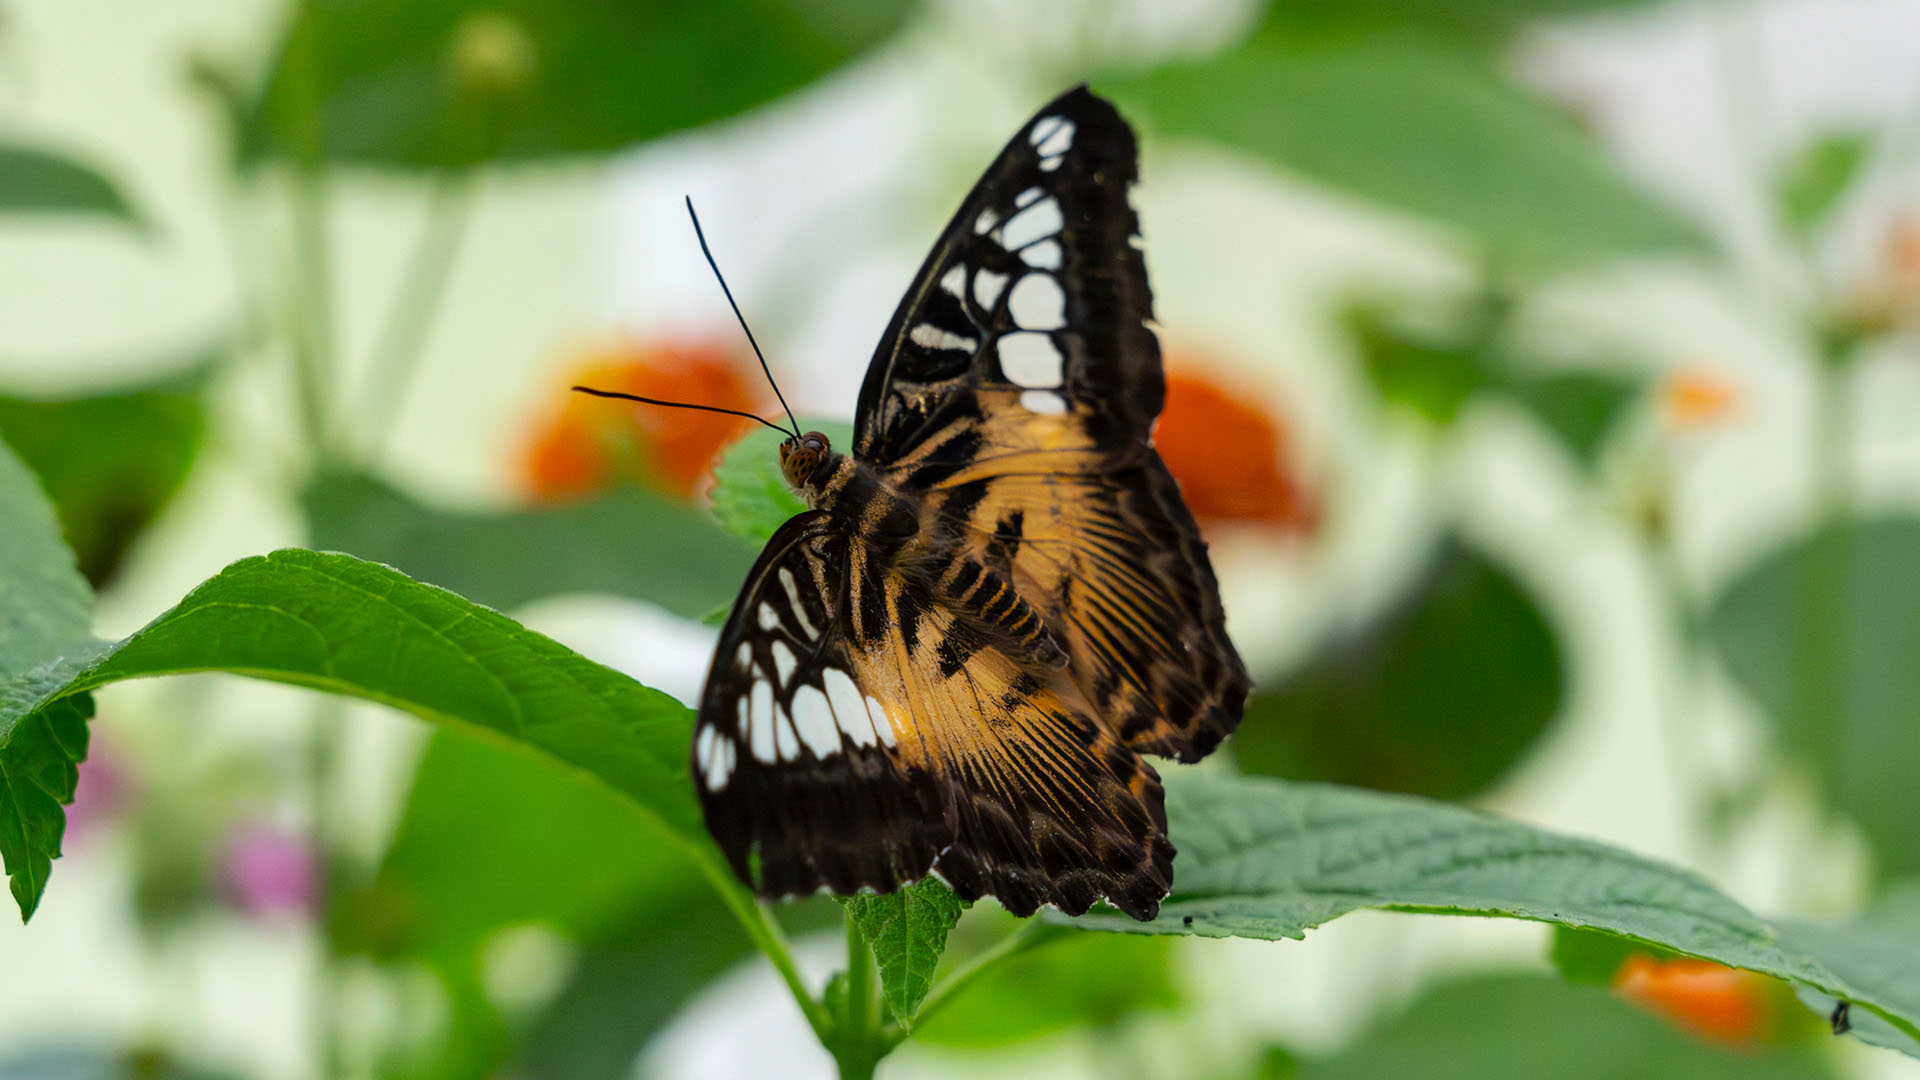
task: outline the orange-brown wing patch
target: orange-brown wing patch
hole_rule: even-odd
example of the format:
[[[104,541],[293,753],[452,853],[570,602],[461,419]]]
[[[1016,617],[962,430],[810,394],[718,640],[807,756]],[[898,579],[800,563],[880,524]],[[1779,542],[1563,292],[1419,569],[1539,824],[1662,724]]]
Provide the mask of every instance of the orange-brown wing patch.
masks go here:
[[[1006,654],[947,606],[930,601],[907,576],[893,576],[886,584],[889,611],[896,626],[914,625],[914,634],[888,634],[850,658],[862,689],[881,705],[892,725],[901,770],[933,778],[948,799],[945,835],[951,839],[932,867],[965,899],[991,894],[1016,915],[1028,915],[1045,903],[1077,915],[1102,897],[1136,918],[1151,919],[1170,887],[1173,848],[1167,839],[1162,787],[1154,770],[1095,719],[1074,683],[1061,672],[1037,672]]]
[[[963,530],[963,541],[985,565],[1009,576],[1071,657],[1071,673],[1089,703],[1131,749],[1190,761],[1203,757],[1237,726],[1251,682],[1225,631],[1223,608],[1204,542],[1164,464],[1148,445],[1123,454],[1100,450],[1080,425],[1080,411],[1041,417],[1019,414],[1017,404],[983,392],[978,442],[982,449],[971,464],[951,471],[938,488],[948,516]]]

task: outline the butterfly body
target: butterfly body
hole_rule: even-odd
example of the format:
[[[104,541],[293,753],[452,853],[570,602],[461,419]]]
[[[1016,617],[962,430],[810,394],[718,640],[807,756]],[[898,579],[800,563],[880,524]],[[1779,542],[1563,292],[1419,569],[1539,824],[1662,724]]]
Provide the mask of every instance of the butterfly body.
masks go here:
[[[781,446],[782,474],[810,507],[777,530],[741,590],[704,688],[691,762],[710,830],[738,873],[764,895],[885,890],[935,872],[966,899],[991,894],[1016,915],[1050,904],[1076,915],[1102,897],[1137,918],[1152,918],[1171,885],[1172,861],[1159,778],[1142,753],[1197,760],[1237,725],[1249,682],[1226,634],[1217,585],[1197,530],[1150,439],[1164,390],[1128,185],[1134,177],[1133,136],[1109,105],[1080,89],[1049,104],[1008,146],[949,225],[885,333],[862,390],[850,453],[837,453],[819,432],[796,433]]]

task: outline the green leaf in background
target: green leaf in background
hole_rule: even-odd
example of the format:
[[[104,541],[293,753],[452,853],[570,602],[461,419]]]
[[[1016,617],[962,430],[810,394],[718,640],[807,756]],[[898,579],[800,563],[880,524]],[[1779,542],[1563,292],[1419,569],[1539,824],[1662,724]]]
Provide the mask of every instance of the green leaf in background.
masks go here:
[[[1911,1002],[1881,986],[1849,980],[1696,875],[1593,842],[1557,835],[1448,804],[1331,786],[1190,771],[1167,776],[1168,815],[1176,848],[1174,893],[1154,922],[1141,923],[1115,913],[1092,913],[1070,923],[1123,932],[1273,939],[1304,937],[1305,931],[1351,911],[1367,908],[1517,918],[1606,932],[1808,986],[1880,1013],[1909,1035],[1920,1035],[1920,1016]]]
[[[1272,0],[1269,17],[1278,22],[1336,19],[1347,21],[1366,19],[1400,22],[1410,25],[1441,29],[1469,29],[1484,32],[1507,30],[1524,21],[1551,17],[1629,11],[1656,5],[1664,0]]]
[[[1861,827],[1874,849],[1881,872],[1888,876],[1920,872],[1920,787],[1915,781],[1915,763],[1920,761],[1920,723],[1915,722],[1915,704],[1920,698],[1920,519],[1896,516],[1861,521],[1814,531],[1767,553],[1725,586],[1709,610],[1708,633],[1727,669],[1772,724],[1790,761],[1811,770],[1825,795]]]
[[[250,129],[267,144],[251,150],[408,168],[463,165],[496,155],[511,160],[610,152],[647,139],[721,120],[800,88],[889,38],[905,20],[911,6],[898,0],[710,0],[695,4],[605,3],[594,0],[408,0],[314,0],[297,8]]]
[[[427,506],[364,474],[331,474],[316,481],[304,495],[314,547],[345,552],[395,566],[417,579],[439,585],[496,608],[511,609],[541,598],[576,592],[611,593],[654,603],[682,617],[696,618],[733,598],[751,565],[754,551],[698,512],[632,487],[576,504],[498,513],[461,512]]]
[[[113,578],[129,548],[180,489],[201,446],[205,422],[204,392],[206,365],[203,357],[190,372],[155,385],[84,397],[45,400],[0,396],[0,432],[40,477],[57,510],[65,538],[77,555],[81,572],[98,588]]]
[[[1872,148],[1871,139],[1859,133],[1835,133],[1821,136],[1807,143],[1788,159],[1775,181],[1774,194],[1783,219],[1796,232],[1802,235],[1810,234],[1833,210],[1852,185]]]
[[[1643,381],[1619,375],[1585,371],[1565,371],[1554,373],[1511,372],[1502,382],[1501,392],[1527,409],[1574,461],[1590,471],[1598,464],[1602,450],[1644,392]]]
[[[1397,330],[1379,314],[1361,309],[1348,319],[1363,373],[1385,403],[1405,410],[1436,426],[1445,428],[1454,424],[1470,400],[1495,380],[1483,344],[1429,340]]]
[[[1245,771],[1303,779],[1327,780],[1444,798],[1463,798],[1484,790],[1504,776],[1548,728],[1562,706],[1565,678],[1561,648],[1547,620],[1513,576],[1455,536],[1442,540],[1409,593],[1370,625],[1335,643],[1299,670],[1255,694],[1232,744],[1235,759]]]
[[[1271,25],[1221,55],[1163,67],[1137,77],[1101,83],[1155,133],[1212,140],[1372,201],[1442,223],[1464,233],[1503,272],[1550,273],[1613,258],[1702,250],[1706,240],[1693,224],[1626,181],[1593,144],[1566,121],[1505,82],[1480,57],[1421,35],[1352,29],[1312,32]]]
[[[886,894],[845,897],[841,902],[849,918],[869,944],[880,975],[882,991],[891,1012],[903,1028],[910,1028],[920,1005],[933,985],[934,974],[950,933],[967,905],[943,883],[933,876]]]
[[[1503,398],[1526,410],[1576,463],[1590,470],[1644,389],[1641,379],[1589,370],[1548,370],[1516,353],[1512,346],[1492,344],[1502,315],[1482,316],[1483,325],[1440,335],[1415,333],[1396,326],[1387,314],[1365,308],[1354,311],[1347,319],[1364,374],[1382,400],[1441,428],[1451,427],[1474,399]]]
[[[153,1048],[111,1050],[95,1045],[51,1046],[0,1061],[0,1080],[230,1080],[233,1074],[183,1063]]]
[[[194,590],[180,604],[128,639],[101,648],[91,663],[74,660],[0,689],[0,753],[55,712],[67,697],[122,679],[211,670],[230,671],[380,702],[439,722],[462,722],[521,742],[598,777],[648,811],[678,837],[700,844],[704,833],[686,772],[692,714],[674,699],[602,667],[486,608],[378,565],[339,555],[289,550],[237,562]],[[15,874],[23,911],[30,911],[43,883]],[[0,832],[21,828],[12,807],[0,801]],[[43,751],[21,766],[40,773],[58,764]]]
[[[783,522],[807,508],[785,481],[779,465],[778,448],[783,438],[773,431],[763,429],[744,436],[727,449],[715,467],[711,503],[714,516],[724,528],[757,544],[764,544]],[[852,426],[844,422],[801,422],[802,430],[817,430],[827,435],[833,447],[840,452],[847,453],[852,441]]]
[[[1536,975],[1488,975],[1440,983],[1431,987],[1399,1013],[1360,1035],[1348,1049],[1326,1056],[1298,1058],[1294,1075],[1300,1080],[1450,1080],[1462,1077],[1551,1077],[1557,1080],[1615,1080],[1619,1078],[1685,1077],[1694,1080],[1815,1080],[1837,1076],[1833,1066],[1809,1047],[1737,1052],[1709,1045],[1593,987],[1568,985]]]
[[[525,1023],[513,1024],[479,991],[448,1014],[426,1075],[483,1077],[509,1073],[563,1080],[614,1075],[632,1062],[644,1042],[705,983],[752,950],[725,907],[714,902],[689,855],[629,800],[535,754],[449,729],[435,732],[421,761],[393,842],[372,881],[334,898],[334,948],[397,962],[418,958],[441,975],[453,997],[484,984],[485,947],[503,932],[533,924],[554,929],[580,949],[580,960],[555,997]]]
[[[56,153],[12,143],[0,143],[0,220],[10,215],[71,214],[101,217],[138,229],[143,221],[112,180],[90,167]]]
[[[59,857],[65,825],[64,805],[72,800],[87,746],[86,720],[93,714],[92,700],[82,693],[17,723],[13,717],[29,696],[25,683],[88,647],[92,593],[75,568],[72,552],[61,542],[55,516],[35,477],[4,442],[0,442],[0,733],[0,855],[24,919],[31,914],[44,890],[53,859]]]
[[[1920,882],[1910,882],[1891,892],[1861,919],[1843,926],[1794,920],[1781,925],[1785,938],[1796,947],[1819,956],[1853,985],[1870,988],[1877,998],[1898,1002],[1903,1016],[1920,1012]],[[1920,1058],[1920,1043],[1914,1035],[1861,1008],[1850,1010],[1851,1033],[1864,1041]],[[1801,995],[1821,1016],[1831,1016],[1837,1000],[1802,987]]]
[[[998,962],[970,982],[913,1031],[916,1042],[969,1049],[1008,1046],[1074,1027],[1108,1028],[1139,1011],[1171,1011],[1182,1002],[1173,980],[1171,940],[1138,935],[1060,934],[1044,944]]]

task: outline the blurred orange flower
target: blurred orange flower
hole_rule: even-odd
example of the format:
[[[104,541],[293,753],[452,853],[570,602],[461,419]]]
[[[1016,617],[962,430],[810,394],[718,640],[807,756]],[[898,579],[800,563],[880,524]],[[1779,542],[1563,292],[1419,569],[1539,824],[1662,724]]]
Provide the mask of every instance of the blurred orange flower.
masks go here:
[[[1689,431],[1707,428],[1728,418],[1738,409],[1739,392],[1736,386],[1711,370],[1701,367],[1686,367],[1669,374],[1662,382],[1659,397],[1664,421],[1670,431]]]
[[[1615,974],[1613,989],[1622,999],[1707,1040],[1734,1046],[1753,1046],[1767,1037],[1772,1028],[1771,982],[1764,976],[1699,959],[1658,960],[1641,953],[1628,958]]]
[[[1284,422],[1248,403],[1257,397],[1225,387],[1190,363],[1168,372],[1165,405],[1154,434],[1155,445],[1181,487],[1186,503],[1201,523],[1260,523],[1303,536],[1315,533],[1321,517],[1318,501],[1301,482]]]
[[[572,359],[564,379],[555,382],[563,394],[535,427],[519,459],[524,488],[535,502],[552,502],[594,494],[620,482],[636,482],[682,499],[690,498],[718,452],[750,424],[748,420],[724,415],[598,399],[565,391],[573,385],[749,411],[759,404],[750,389],[753,384],[742,353],[712,343],[680,340],[625,341],[595,348]]]

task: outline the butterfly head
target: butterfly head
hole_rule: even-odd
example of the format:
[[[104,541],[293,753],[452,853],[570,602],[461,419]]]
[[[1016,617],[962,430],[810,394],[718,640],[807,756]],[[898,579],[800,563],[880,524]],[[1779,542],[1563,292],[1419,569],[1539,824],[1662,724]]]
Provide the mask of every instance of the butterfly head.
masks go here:
[[[788,437],[780,446],[781,465],[784,477],[794,490],[804,495],[819,488],[829,476],[838,456],[832,452],[830,442],[826,435],[817,431],[808,431],[801,435]]]

